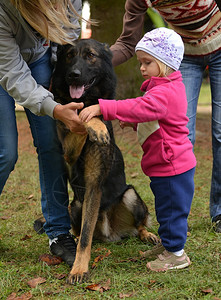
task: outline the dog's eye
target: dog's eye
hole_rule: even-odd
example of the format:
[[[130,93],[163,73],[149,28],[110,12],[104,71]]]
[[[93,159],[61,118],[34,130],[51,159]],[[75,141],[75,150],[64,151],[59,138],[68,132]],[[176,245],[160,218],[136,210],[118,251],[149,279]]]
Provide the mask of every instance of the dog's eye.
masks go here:
[[[67,58],[71,59],[73,57],[73,53],[69,52],[68,54],[67,52]]]
[[[95,54],[91,52],[90,51],[87,55],[89,59],[93,59],[95,56]]]

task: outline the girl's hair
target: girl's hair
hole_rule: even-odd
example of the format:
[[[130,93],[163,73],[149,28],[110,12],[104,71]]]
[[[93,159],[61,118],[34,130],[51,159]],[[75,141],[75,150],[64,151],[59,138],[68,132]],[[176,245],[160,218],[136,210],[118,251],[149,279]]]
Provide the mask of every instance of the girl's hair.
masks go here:
[[[160,70],[160,72],[158,76],[159,77],[166,77],[171,74],[171,73],[175,71],[175,70],[165,64],[156,58],[154,58],[154,59],[158,65]]]
[[[39,33],[48,40],[61,44],[71,43],[73,40],[68,34],[70,29],[74,30],[78,28],[78,26],[71,23],[69,17],[80,19],[82,19],[80,15],[76,11],[73,6],[70,0],[10,0],[11,2],[21,14],[26,21]]]

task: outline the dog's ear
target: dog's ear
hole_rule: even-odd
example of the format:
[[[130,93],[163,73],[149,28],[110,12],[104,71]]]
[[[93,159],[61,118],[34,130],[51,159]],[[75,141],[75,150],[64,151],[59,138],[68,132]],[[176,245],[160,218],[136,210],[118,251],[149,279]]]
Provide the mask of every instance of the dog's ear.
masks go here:
[[[57,58],[58,58],[73,45],[69,44],[65,44],[67,45],[58,45],[57,50]]]
[[[110,48],[108,44],[106,43],[102,43],[103,47],[104,47],[105,51],[109,52],[110,50]]]
[[[110,49],[110,46],[106,43],[102,43],[103,46],[105,51],[109,56],[110,57],[112,58],[112,53]]]
[[[62,45],[58,45],[57,49],[57,53],[55,54],[57,54],[57,58],[59,58],[62,52],[64,46]]]

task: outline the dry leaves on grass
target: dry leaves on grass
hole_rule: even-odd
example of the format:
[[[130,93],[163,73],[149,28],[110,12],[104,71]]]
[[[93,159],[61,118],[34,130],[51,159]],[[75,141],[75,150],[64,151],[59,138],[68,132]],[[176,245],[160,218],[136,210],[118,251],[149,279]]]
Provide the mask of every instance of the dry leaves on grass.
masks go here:
[[[11,218],[11,216],[1,216],[0,219],[3,220],[7,220]]]
[[[62,258],[55,256],[49,255],[51,254],[43,254],[39,257],[39,261],[45,262],[46,264],[50,266],[53,265],[57,265],[62,263]]]
[[[28,300],[32,298],[32,296],[31,292],[28,292],[21,295],[22,296],[17,296],[17,294],[15,293],[10,294],[7,298],[7,300]]]
[[[97,263],[107,257],[111,254],[111,251],[105,248],[99,248],[94,251],[96,252],[107,251],[103,254],[98,255],[96,258],[95,258],[91,268],[93,269],[97,267]]]
[[[136,172],[134,174],[133,172],[130,176],[132,177],[130,178],[135,178],[140,175],[138,174],[140,173]]]
[[[46,282],[46,279],[41,277],[36,277],[38,278],[34,278],[28,281],[27,283],[31,288],[35,288],[38,284],[42,284]]]
[[[88,290],[93,291],[99,291],[101,293],[106,292],[104,291],[110,290],[110,285],[111,281],[110,278],[105,282],[107,283],[100,283],[89,285],[85,288]]]
[[[201,292],[205,295],[209,294],[213,294],[213,292],[212,288],[201,288]],[[212,299],[215,300],[221,300],[220,298],[214,296]]]
[[[129,298],[134,296],[135,292],[130,292],[132,293],[119,293],[119,297],[120,299]]]
[[[201,292],[205,294],[209,294],[213,293],[212,289],[211,288],[207,288],[205,289],[201,289]]]
[[[31,237],[33,236],[29,235],[26,234],[22,239],[21,237],[21,241],[23,241],[33,238]]]
[[[54,277],[59,280],[66,278],[68,275],[69,274],[55,274]]]
[[[125,263],[130,262],[135,262],[139,261],[139,258],[137,257],[131,257],[133,258],[123,259],[115,262],[118,263],[122,263],[127,262]]]

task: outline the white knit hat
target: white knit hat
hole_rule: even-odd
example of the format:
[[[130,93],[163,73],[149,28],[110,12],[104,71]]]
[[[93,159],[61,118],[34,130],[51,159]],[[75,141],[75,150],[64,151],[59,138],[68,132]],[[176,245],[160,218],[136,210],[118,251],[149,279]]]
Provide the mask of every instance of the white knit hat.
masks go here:
[[[171,29],[161,27],[146,33],[142,39],[138,43],[136,46],[135,51],[141,50],[151,55],[159,60],[168,66],[175,70],[178,70],[182,61],[184,52],[184,45],[180,35]]]

